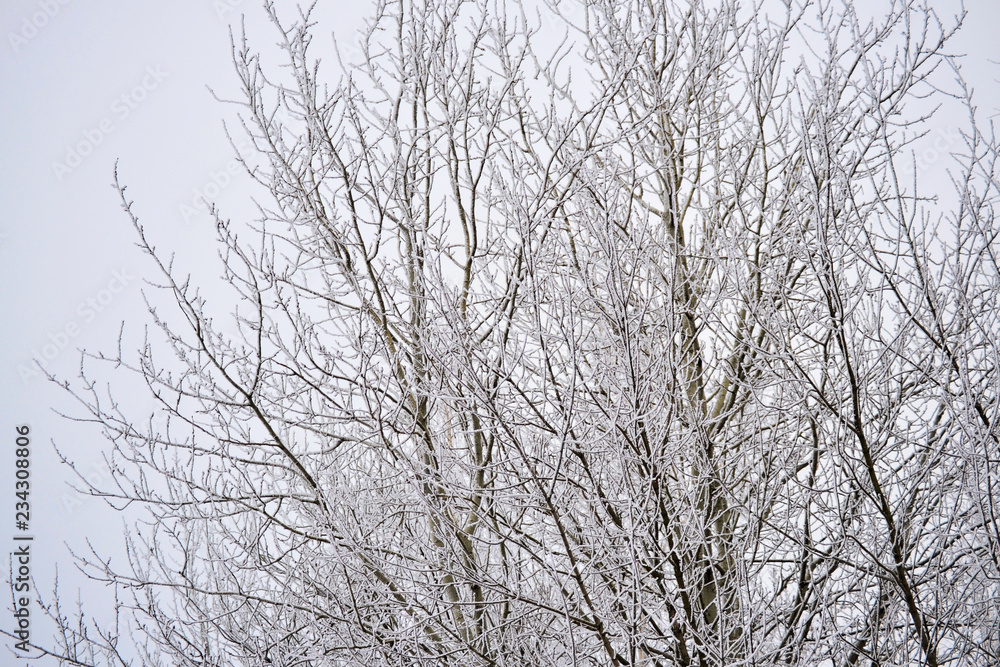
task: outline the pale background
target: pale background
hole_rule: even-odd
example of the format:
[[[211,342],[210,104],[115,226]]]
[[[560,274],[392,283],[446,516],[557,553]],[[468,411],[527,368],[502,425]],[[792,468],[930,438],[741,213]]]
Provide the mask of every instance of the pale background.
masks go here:
[[[85,581],[74,569],[68,548],[85,551],[87,540],[120,563],[123,519],[96,500],[79,494],[65,484],[72,476],[57,460],[51,442],[76,460],[82,472],[100,483],[106,442],[91,425],[68,422],[53,411],[78,413],[66,394],[39,374],[27,377],[34,357],[44,356],[49,370],[68,380],[76,376],[80,349],[113,351],[122,322],[128,335],[141,337],[146,322],[142,277],[156,277],[149,260],[140,253],[111,183],[114,161],[149,235],[160,248],[177,248],[181,265],[207,281],[206,295],[226,299],[210,282],[219,275],[212,218],[193,207],[198,193],[213,195],[224,216],[240,221],[253,217],[246,176],[222,177],[234,154],[221,125],[236,109],[216,102],[206,85],[223,97],[237,97],[228,35],[244,18],[253,46],[273,69],[282,59],[274,47],[278,37],[257,0],[174,0],[168,3],[131,0],[4,0],[0,12],[0,351],[0,552],[5,570],[13,534],[13,426],[28,423],[33,430],[32,532],[35,536],[33,570],[43,597],[47,599],[57,566],[64,595],[75,600],[77,588],[93,613],[107,615],[113,603],[104,588]],[[1000,110],[1000,50],[995,37],[1000,8],[996,0],[968,1],[969,19],[950,51],[967,54],[962,71],[976,87],[982,121]],[[348,48],[370,3],[320,2],[313,54],[326,56],[327,67],[337,66],[329,48],[331,29]],[[925,173],[947,178],[948,151],[961,149],[953,131],[958,119],[945,113],[936,118],[918,161]],[[93,141],[101,127],[112,130],[70,172],[57,174],[52,164],[66,161],[68,148]],[[0,626],[11,630],[10,598],[3,586]],[[277,9],[288,21],[298,12],[293,0],[277,0]],[[46,641],[45,626],[35,623],[32,639]],[[933,2],[944,15],[958,3]],[[0,665],[15,663],[0,646]]]

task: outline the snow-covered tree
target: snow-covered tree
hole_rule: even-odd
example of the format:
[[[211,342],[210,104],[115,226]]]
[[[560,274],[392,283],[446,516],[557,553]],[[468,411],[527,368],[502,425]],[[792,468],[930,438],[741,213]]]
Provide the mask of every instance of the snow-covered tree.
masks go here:
[[[886,0],[864,8],[837,1],[591,0],[532,5],[494,0],[381,0],[355,51],[318,41],[308,12],[289,24],[269,6],[288,60],[282,68],[262,63],[243,39],[233,51],[241,86],[248,172],[270,196],[254,222],[217,221],[235,325],[220,324],[193,285],[159,254],[122,189],[124,205],[176,308],[150,311],[160,333],[137,353],[90,357],[72,391],[109,436],[112,484],[93,491],[146,513],[130,536],[131,569],[115,570],[92,558],[93,576],[114,581],[126,596],[142,661],[166,665],[648,666],[821,665],[982,665],[1000,662],[1000,429],[1000,273],[996,142],[977,128],[970,96],[947,96],[940,82],[956,81],[944,45],[960,23],[915,0]],[[929,126],[928,96],[957,100],[968,111],[948,187],[926,180],[911,149]],[[91,379],[104,361],[144,377],[164,419],[121,414]],[[81,662],[115,663],[114,636],[71,631],[66,621],[56,651]]]

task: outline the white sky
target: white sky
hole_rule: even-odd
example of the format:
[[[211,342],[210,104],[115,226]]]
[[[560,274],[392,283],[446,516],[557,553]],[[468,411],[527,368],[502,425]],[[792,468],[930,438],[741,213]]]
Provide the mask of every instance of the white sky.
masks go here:
[[[147,320],[141,293],[143,276],[156,276],[138,248],[111,184],[114,160],[142,221],[157,244],[182,250],[184,264],[216,277],[213,222],[206,214],[182,215],[182,205],[189,206],[226,168],[233,155],[222,128],[222,118],[232,118],[233,109],[216,102],[205,87],[210,85],[224,97],[235,97],[228,31],[245,12],[253,46],[275,56],[276,31],[267,23],[259,0],[173,0],[169,3],[131,0],[4,0],[0,13],[0,328],[0,544],[13,545],[13,426],[28,423],[33,431],[32,531],[35,536],[33,571],[46,595],[57,565],[68,598],[81,583],[64,543],[80,549],[88,539],[111,554],[120,554],[122,517],[66,487],[67,471],[57,462],[50,440],[77,460],[84,473],[99,475],[106,443],[95,429],[63,420],[52,409],[74,410],[65,393],[39,376],[22,378],[33,357],[49,354],[48,367],[62,377],[74,378],[81,348],[112,350],[122,321],[138,335]],[[971,14],[953,52],[967,52],[966,74],[976,85],[984,117],[1000,109],[1000,67],[988,61],[1000,59],[995,30],[1000,13],[996,0],[976,0],[965,3]],[[324,53],[331,28],[346,42],[369,9],[369,0],[353,3],[337,0],[321,3],[313,55]],[[244,177],[236,177],[215,197],[225,216],[250,216]],[[57,174],[52,163],[66,162],[68,147],[95,142],[93,151]],[[277,0],[278,10],[291,17],[296,9],[293,0]],[[103,599],[91,584],[84,593],[91,602]],[[0,610],[0,626],[12,628],[10,613]],[[949,119],[935,121],[943,136],[948,136]],[[947,160],[939,159],[927,168],[942,169]],[[41,626],[36,626],[35,638],[42,641]],[[11,603],[5,591],[2,609]]]

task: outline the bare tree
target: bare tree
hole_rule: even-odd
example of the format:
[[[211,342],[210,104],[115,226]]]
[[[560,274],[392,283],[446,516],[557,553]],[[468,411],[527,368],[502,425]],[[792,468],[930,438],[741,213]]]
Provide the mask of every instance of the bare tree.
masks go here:
[[[257,153],[243,156],[249,173],[270,195],[250,233],[217,215],[226,277],[235,294],[234,327],[220,326],[194,287],[157,253],[121,187],[123,204],[177,309],[150,308],[159,332],[138,354],[89,357],[137,372],[167,417],[158,425],[120,412],[87,376],[70,388],[110,439],[111,488],[91,489],[116,504],[144,506],[149,513],[130,536],[131,571],[114,571],[95,555],[92,572],[129,592],[142,663],[186,665],[982,665],[1000,662],[998,368],[1000,329],[996,141],[976,128],[970,94],[957,90],[969,111],[950,195],[922,180],[909,147],[928,126],[920,103],[947,77],[946,43],[962,19],[942,20],[926,2],[886,0],[868,20],[850,2],[738,3],[592,0],[530,7],[486,0],[381,1],[343,80],[326,82],[312,47],[310,14],[284,24],[269,4],[290,65],[274,78],[242,39],[234,49],[244,127]],[[115,663],[117,635],[75,632],[58,642],[67,655]]]

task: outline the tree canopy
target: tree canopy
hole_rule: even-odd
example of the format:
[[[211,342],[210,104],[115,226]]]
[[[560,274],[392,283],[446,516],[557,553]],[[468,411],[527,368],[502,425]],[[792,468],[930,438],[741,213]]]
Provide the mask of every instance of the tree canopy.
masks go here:
[[[998,343],[1000,339],[996,141],[979,127],[959,77],[952,97],[938,87],[954,66],[944,47],[960,23],[915,0],[881,1],[863,12],[851,2],[788,2],[593,0],[532,5],[486,0],[380,0],[356,48],[321,41],[308,11],[289,21],[268,4],[288,62],[265,64],[243,39],[234,43],[248,172],[268,195],[255,222],[232,222],[215,212],[235,324],[213,321],[194,285],[159,254],[122,188],[122,202],[175,307],[150,309],[160,333],[138,352],[88,357],[82,381],[67,385],[109,437],[112,484],[93,491],[147,512],[130,537],[130,570],[114,570],[94,558],[92,573],[121,587],[142,663],[181,665],[644,666],[829,665],[980,665],[1000,662],[1000,475]],[[935,117],[925,102],[937,95],[965,106],[950,183],[926,182],[912,149]],[[166,418],[158,423],[120,413],[90,378],[103,363],[141,375]],[[55,653],[83,663],[126,664],[112,631],[84,633],[64,619]]]

